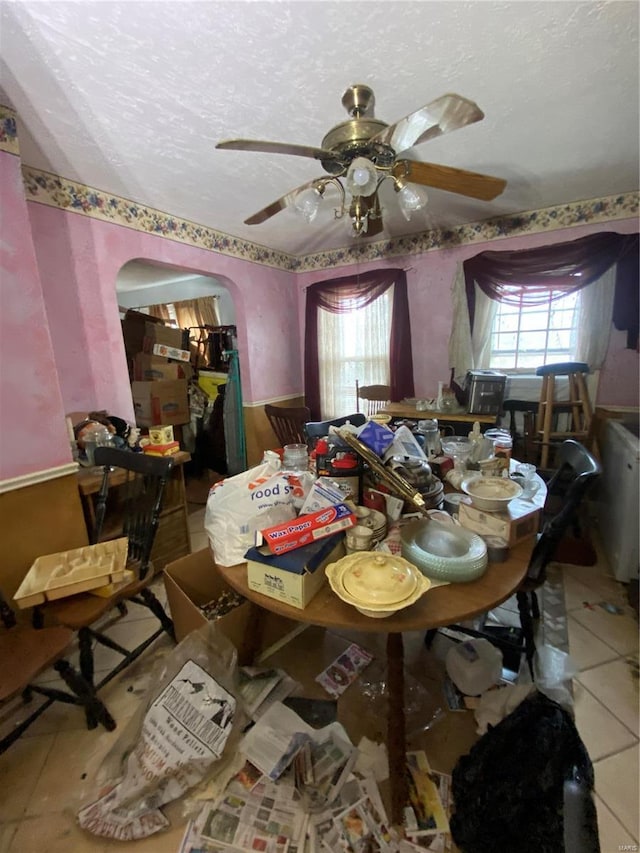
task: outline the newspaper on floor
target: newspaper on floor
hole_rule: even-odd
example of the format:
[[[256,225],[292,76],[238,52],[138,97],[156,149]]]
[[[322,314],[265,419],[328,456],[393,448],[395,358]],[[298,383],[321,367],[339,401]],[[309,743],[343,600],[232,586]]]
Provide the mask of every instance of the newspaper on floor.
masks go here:
[[[437,777],[431,769],[424,751],[419,750],[406,753],[409,789],[409,802],[405,809],[405,830],[408,836],[415,838],[449,831],[449,825],[447,815],[440,795]]]
[[[290,783],[275,783],[263,776],[250,791],[246,790],[241,782],[231,783],[221,798],[215,803],[205,805],[198,820],[201,837],[208,843],[250,851],[260,851],[264,853],[287,853],[292,845],[299,847],[303,845],[307,819],[294,786]]]
[[[309,853],[365,853],[392,853],[395,849],[396,841],[388,827],[388,822],[377,784],[372,777],[360,778],[352,775],[342,788],[336,801],[321,813],[310,816],[308,830]]]
[[[169,825],[160,808],[195,787],[221,760],[226,749],[238,739],[247,719],[235,693],[236,651],[230,642],[209,624],[187,637],[165,657],[154,671],[155,678],[139,709],[103,761],[97,799],[80,809],[77,816],[80,826],[92,834],[122,840],[132,840],[150,835]]]
[[[316,812],[325,808],[334,801],[351,773],[357,759],[358,751],[350,742],[343,739],[334,731],[330,731],[322,741],[310,740],[298,755],[294,764],[296,786],[302,797],[305,809],[310,812]]]
[[[292,710],[280,702],[275,702],[244,736],[240,748],[246,758],[266,776],[273,781],[277,780],[293,761],[298,752],[310,742],[319,743],[329,738],[332,733],[354,750],[344,729],[338,722],[317,730],[306,723]]]
[[[254,721],[263,715],[274,702],[281,701],[292,693],[298,688],[299,684],[282,669],[253,667],[246,666],[239,669],[239,692],[244,702],[247,713]]]

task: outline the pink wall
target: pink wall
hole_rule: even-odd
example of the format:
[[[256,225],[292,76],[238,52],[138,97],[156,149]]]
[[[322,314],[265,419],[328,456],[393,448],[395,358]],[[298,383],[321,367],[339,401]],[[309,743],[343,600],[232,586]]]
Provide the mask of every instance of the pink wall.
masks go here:
[[[408,295],[411,317],[415,391],[417,398],[436,397],[438,380],[448,380],[451,367],[448,362],[448,344],[452,321],[451,290],[459,263],[483,251],[517,250],[577,239],[588,234],[605,231],[615,231],[621,233],[637,233],[638,220],[630,219],[605,224],[579,226],[558,231],[510,238],[484,243],[434,251],[418,255],[382,259],[373,262],[299,274],[298,285],[302,292],[299,307],[299,327],[304,330],[304,289],[312,283],[372,268],[391,267],[404,268],[407,274]],[[639,406],[639,360],[637,351],[625,349],[626,333],[616,331],[612,326],[607,357],[601,373],[596,403],[603,405]]]
[[[63,371],[60,380],[66,411],[95,407],[104,408],[126,419],[133,418],[131,398],[117,303],[116,278],[121,266],[133,259],[151,260],[198,273],[213,275],[229,289],[235,305],[243,397],[246,403],[300,394],[302,387],[300,343],[295,325],[297,291],[293,274],[265,267],[152,235],[38,204],[29,204],[30,216],[57,361]]]
[[[64,418],[64,410],[47,318],[25,201],[19,156],[0,151],[0,207],[2,211],[2,245],[0,251],[1,324],[0,339],[0,434],[2,438],[0,454],[0,480],[10,479],[29,472],[60,466],[72,462]]]
[[[0,196],[4,213],[2,268],[2,387],[0,429],[3,437],[0,480],[70,462],[63,412],[100,407],[131,421],[133,414],[115,287],[118,270],[130,260],[145,259],[217,277],[229,290],[235,303],[243,396],[247,404],[299,395],[303,391],[304,287],[312,282],[354,271],[356,266],[296,275],[39,204],[25,202],[18,157],[0,152],[3,180]],[[541,234],[363,264],[359,267],[403,266],[407,272],[412,321],[416,395],[434,396],[438,380],[449,377],[447,347],[452,315],[450,292],[458,262],[488,248],[521,248],[572,239],[603,229],[630,233],[638,229],[635,219],[606,225],[583,226],[547,234]],[[597,401],[613,405],[638,405],[638,353],[624,349],[623,333],[613,332]]]

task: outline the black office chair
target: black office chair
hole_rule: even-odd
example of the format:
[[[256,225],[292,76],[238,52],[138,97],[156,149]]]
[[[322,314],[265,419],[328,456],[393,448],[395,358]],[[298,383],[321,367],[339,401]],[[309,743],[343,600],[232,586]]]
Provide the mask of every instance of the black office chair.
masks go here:
[[[362,426],[366,422],[367,418],[365,414],[361,413],[353,413],[353,414],[329,420],[312,422],[307,422],[304,426],[304,432],[306,441],[311,451],[314,447],[317,439],[328,436],[330,426],[340,427],[348,422],[356,427]]]
[[[488,639],[504,652],[505,660],[524,653],[533,679],[533,659],[535,652],[534,621],[541,617],[536,592],[545,582],[547,565],[552,561],[560,543],[570,529],[575,532],[579,527],[579,508],[586,494],[601,473],[601,466],[592,454],[579,442],[570,439],[563,442],[558,451],[558,466],[552,474],[548,482],[542,530],[539,534],[530,559],[526,575],[516,594],[520,621],[520,628],[488,624],[485,617],[477,628],[463,625],[449,626],[455,630],[468,635]],[[429,647],[437,630],[428,631],[424,640]]]
[[[95,451],[95,463],[103,468],[103,476],[96,506],[96,521],[91,543],[124,536],[128,537],[128,556],[126,568],[133,572],[133,580],[104,597],[85,592],[47,603],[36,608],[36,623],[47,619],[77,632],[79,646],[81,675],[93,690],[98,690],[133,662],[164,632],[175,641],[174,624],[149,586],[155,577],[150,557],[159,523],[165,491],[173,465],[172,457],[157,457],[110,447],[98,447]],[[148,609],[158,619],[158,627],[133,649],[127,649],[108,635],[108,626],[102,623],[102,618],[116,607],[123,616],[130,602]],[[119,653],[123,658],[98,681],[94,683],[94,647],[98,643]],[[117,494],[112,496],[110,485],[110,471],[113,466],[127,471],[127,482],[115,487]],[[109,522],[108,504],[110,499],[118,500],[118,529],[107,532],[105,522]],[[88,727],[95,727],[95,720],[87,711]]]

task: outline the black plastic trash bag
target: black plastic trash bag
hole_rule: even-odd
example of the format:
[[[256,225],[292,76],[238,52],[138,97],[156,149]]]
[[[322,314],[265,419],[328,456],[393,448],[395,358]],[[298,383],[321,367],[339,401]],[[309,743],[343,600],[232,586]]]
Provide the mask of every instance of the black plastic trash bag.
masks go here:
[[[542,693],[534,693],[481,738],[468,753],[460,758],[452,774],[452,791],[455,807],[450,824],[453,839],[463,853],[597,853],[599,848],[596,812],[592,797],[594,777],[591,761],[569,713]]]

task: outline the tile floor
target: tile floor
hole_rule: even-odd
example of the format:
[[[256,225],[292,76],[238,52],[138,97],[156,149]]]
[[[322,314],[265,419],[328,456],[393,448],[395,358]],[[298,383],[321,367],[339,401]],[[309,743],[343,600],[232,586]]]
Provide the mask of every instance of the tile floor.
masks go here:
[[[603,560],[594,567],[564,566],[552,575],[563,579],[566,616],[550,617],[548,637],[568,635],[571,656],[577,670],[573,683],[576,723],[595,766],[596,800],[602,853],[636,849],[639,843],[638,622],[626,599],[625,587],[613,580]],[[74,809],[93,793],[94,772],[123,729],[122,723],[112,734],[101,729],[86,731],[81,710],[54,704],[0,759],[0,853],[85,853],[105,853],[112,850],[158,853],[175,853],[182,837],[184,822],[179,803],[165,809],[173,827],[166,833],[133,843],[111,842],[82,833],[74,823]],[[458,756],[468,751],[476,738],[473,713],[442,711],[438,681],[442,671],[441,663],[425,650],[420,634],[405,636],[406,663],[416,699],[415,719],[410,716],[408,730],[416,748],[425,748],[435,769],[450,772]],[[326,699],[326,694],[312,679],[353,640],[381,653],[380,639],[373,635],[340,635],[310,627],[299,636],[294,650],[286,649],[273,658],[274,664],[285,666],[292,676],[305,683],[305,695]],[[104,688],[102,696],[116,719],[123,722],[133,714],[148,684],[149,663],[170,651],[170,642],[161,638],[140,661]],[[381,718],[372,712],[366,688],[354,685],[339,699],[338,714],[351,733],[351,724],[373,737],[378,733]],[[134,609],[118,627],[123,636],[141,635],[149,621]],[[190,515],[193,551],[206,547],[202,507]],[[5,709],[0,721],[4,731],[17,719]],[[623,614],[612,614],[601,606],[604,601],[619,606]],[[109,652],[105,651],[97,669],[107,667]],[[432,725],[424,732],[425,708]],[[553,592],[562,596],[562,583]]]

